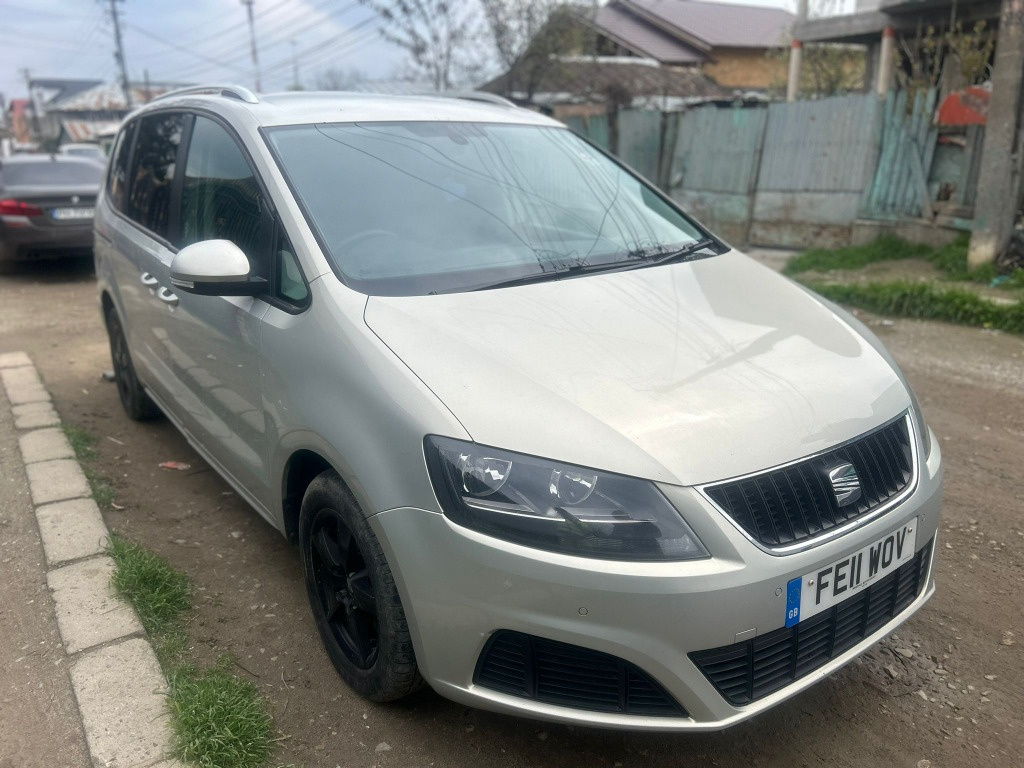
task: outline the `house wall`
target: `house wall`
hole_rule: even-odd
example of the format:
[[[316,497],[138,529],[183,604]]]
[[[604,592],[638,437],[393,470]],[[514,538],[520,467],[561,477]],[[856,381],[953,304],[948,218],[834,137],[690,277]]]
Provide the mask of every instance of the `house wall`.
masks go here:
[[[703,65],[702,70],[725,88],[766,89],[785,81],[787,76],[787,64],[783,58],[770,56],[767,48],[740,49],[718,48],[711,52],[712,60]]]

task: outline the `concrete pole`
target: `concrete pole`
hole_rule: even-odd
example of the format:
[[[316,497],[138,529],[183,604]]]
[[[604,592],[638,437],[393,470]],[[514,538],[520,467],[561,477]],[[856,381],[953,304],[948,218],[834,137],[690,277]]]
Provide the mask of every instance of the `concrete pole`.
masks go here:
[[[799,96],[802,52],[802,43],[798,40],[793,40],[791,45],[787,89],[787,94],[786,98],[787,102],[795,102]]]
[[[254,0],[240,0],[247,8],[248,23],[249,27],[251,51],[251,56],[255,71],[255,85],[257,93],[261,91],[261,76],[259,64],[253,11]]]
[[[795,102],[799,96],[802,56],[802,41],[795,36],[791,45],[787,87],[787,102]],[[807,21],[809,0],[798,0],[797,6],[796,25],[798,27]]]
[[[973,230],[968,255],[968,265],[972,268],[992,262],[1006,250],[1013,232],[1021,183],[1021,158],[1015,153],[1022,124],[1022,80],[1024,76],[1024,0],[1003,0],[992,79],[992,93],[985,132],[974,212]]]
[[[879,61],[877,71],[876,92],[879,97],[885,98],[892,86],[894,71],[895,41],[895,30],[888,25],[883,31],[879,55]]]
[[[119,14],[115,4],[115,0],[109,0],[111,18],[113,23],[116,47],[115,54],[115,59],[118,65],[120,73],[122,90],[125,101],[126,107],[129,111],[133,106],[132,97],[128,77],[125,59],[122,36],[120,26]],[[124,2],[124,0],[116,0],[120,2]]]

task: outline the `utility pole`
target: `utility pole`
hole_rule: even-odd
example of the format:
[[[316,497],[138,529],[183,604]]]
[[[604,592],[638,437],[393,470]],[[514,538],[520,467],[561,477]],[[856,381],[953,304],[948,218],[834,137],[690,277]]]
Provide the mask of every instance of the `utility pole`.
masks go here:
[[[787,93],[786,98],[787,102],[794,102],[798,100],[800,87],[803,42],[795,36],[791,43],[791,47],[787,83]],[[797,25],[802,25],[807,22],[808,10],[808,0],[798,0],[797,9]]]
[[[249,26],[252,59],[255,70],[255,84],[257,93],[262,90],[255,32],[253,10],[254,0],[240,0],[246,6]]]
[[[301,90],[301,86],[299,80],[299,71],[296,51],[297,41],[293,39],[289,41],[292,47],[293,67],[293,90]]]
[[[992,77],[992,94],[988,113],[975,202],[973,227],[968,256],[968,265],[973,268],[992,262],[1006,251],[1011,239],[1020,198],[1022,162],[1019,152],[1023,115],[1022,82],[1024,78],[1024,0],[1003,0]]]
[[[25,82],[31,108],[32,131],[37,141],[41,140],[41,132],[39,118],[39,108],[37,96],[32,87],[31,72],[27,67],[20,70]]]
[[[116,48],[115,53],[115,59],[119,67],[121,79],[121,84],[125,100],[126,108],[130,110],[133,106],[128,78],[123,47],[119,15],[116,5],[116,1],[125,2],[125,0],[109,0],[111,18],[113,22]]]

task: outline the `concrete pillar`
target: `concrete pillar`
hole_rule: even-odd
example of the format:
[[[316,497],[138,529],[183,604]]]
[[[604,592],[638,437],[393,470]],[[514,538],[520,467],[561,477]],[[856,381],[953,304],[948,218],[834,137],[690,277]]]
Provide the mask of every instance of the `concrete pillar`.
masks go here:
[[[884,99],[892,86],[894,71],[895,39],[895,30],[888,25],[883,31],[879,54],[879,61],[877,70],[876,93]]]
[[[994,261],[1007,247],[1013,232],[1018,201],[1021,193],[1021,159],[1016,151],[1024,117],[1022,113],[1022,80],[1024,76],[1024,0],[1003,0],[992,77],[992,95],[988,113],[975,202],[973,228],[967,263],[973,268]]]
[[[799,96],[802,52],[802,43],[798,40],[793,40],[791,45],[787,89],[787,102],[795,102]]]

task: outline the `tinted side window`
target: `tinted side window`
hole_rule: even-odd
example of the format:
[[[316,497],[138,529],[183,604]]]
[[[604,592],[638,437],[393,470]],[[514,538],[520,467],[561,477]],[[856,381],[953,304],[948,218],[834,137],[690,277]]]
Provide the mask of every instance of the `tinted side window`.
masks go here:
[[[260,191],[254,174],[241,150],[225,129],[212,120],[200,116],[196,118],[191,137],[182,193],[181,228],[181,245],[185,246],[199,241],[211,239],[225,239],[234,242],[253,262],[257,259],[261,219],[259,199]]]
[[[112,152],[107,184],[107,192],[110,203],[115,209],[123,211],[125,207],[128,175],[128,164],[131,145],[137,123],[133,122],[120,132],[115,146]]]
[[[185,116],[181,114],[158,114],[141,118],[134,156],[130,206],[127,212],[130,217],[157,235],[166,238],[168,233],[172,184],[176,170],[176,160],[185,122]]]

